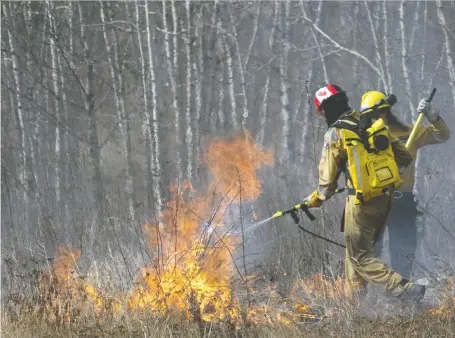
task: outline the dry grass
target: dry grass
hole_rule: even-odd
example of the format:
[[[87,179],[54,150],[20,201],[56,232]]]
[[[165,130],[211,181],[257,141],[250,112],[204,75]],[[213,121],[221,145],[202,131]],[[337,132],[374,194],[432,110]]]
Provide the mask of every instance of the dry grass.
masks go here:
[[[9,320],[7,316],[2,317],[2,338],[60,337],[188,337],[317,337],[429,337],[455,337],[455,314],[453,310],[450,315],[442,317],[432,315],[428,313],[409,317],[394,316],[386,318],[369,319],[360,317],[351,319],[339,317],[313,324],[305,324],[289,326],[282,326],[277,324],[246,327],[242,327],[236,330],[228,325],[171,320],[163,320],[159,321],[149,318],[125,317],[120,321],[103,324],[87,323],[83,325],[58,327],[50,325],[46,325],[31,318],[23,318],[19,321],[14,323]]]
[[[319,274],[309,278],[296,281],[290,292],[283,294],[264,282],[251,285],[250,295],[253,299],[249,306],[243,301],[238,304],[238,316],[207,322],[193,308],[190,316],[184,311],[174,312],[168,317],[154,317],[150,311],[135,311],[126,307],[127,295],[123,293],[104,294],[92,287],[88,280],[79,278],[78,274],[58,274],[60,268],[64,271],[67,256],[60,256],[53,265],[53,270],[41,272],[28,297],[18,289],[8,297],[2,316],[2,337],[22,338],[33,337],[255,337],[439,337],[455,337],[455,304],[453,279],[449,277],[434,295],[432,303],[414,307],[390,299],[370,288],[367,294],[348,303],[342,279],[329,279]],[[241,285],[232,290],[237,299],[244,299],[244,292]]]

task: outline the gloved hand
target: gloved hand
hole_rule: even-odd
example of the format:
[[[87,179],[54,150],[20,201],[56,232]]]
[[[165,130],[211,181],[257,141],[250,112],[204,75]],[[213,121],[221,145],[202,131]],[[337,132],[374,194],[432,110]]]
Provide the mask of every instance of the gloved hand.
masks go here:
[[[419,103],[419,104],[417,108],[418,112],[423,112],[425,116],[430,123],[433,123],[438,119],[439,115],[439,109],[438,109],[434,107],[428,102],[424,99],[422,99]]]
[[[317,195],[317,191],[314,191],[313,193],[306,198],[304,199],[303,204],[305,204],[309,207],[307,208],[318,208],[322,206],[323,202],[323,201],[318,198]]]

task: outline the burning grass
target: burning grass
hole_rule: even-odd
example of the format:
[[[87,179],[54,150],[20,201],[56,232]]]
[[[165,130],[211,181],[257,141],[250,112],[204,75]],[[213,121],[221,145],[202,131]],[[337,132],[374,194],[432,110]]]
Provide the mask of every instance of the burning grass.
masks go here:
[[[32,297],[10,298],[7,312],[2,314],[8,335],[14,337],[19,327],[26,331],[33,327],[44,330],[40,336],[46,336],[46,327],[63,336],[91,336],[132,337],[148,335],[162,336],[166,331],[174,336],[204,336],[213,331],[225,336],[235,331],[254,336],[261,334],[293,337],[298,323],[330,319],[330,325],[339,325],[350,310],[346,300],[353,290],[341,279],[333,280],[320,274],[294,282],[294,286],[288,296],[283,296],[273,285],[259,286],[255,284],[259,276],[246,276],[246,272],[234,264],[233,255],[242,238],[228,230],[223,217],[226,209],[246,201],[253,201],[260,195],[261,187],[256,172],[262,165],[273,165],[273,154],[259,149],[254,143],[249,132],[232,139],[217,139],[211,143],[204,158],[205,164],[210,170],[213,179],[204,191],[195,189],[189,181],[179,186],[171,186],[172,197],[163,210],[159,222],[144,225],[151,257],[150,264],[141,268],[139,274],[127,292],[109,291],[97,288],[78,273],[77,262],[81,255],[81,250],[65,247],[61,247],[51,267],[38,273]],[[426,320],[440,321],[452,329],[454,303],[451,295],[439,308],[423,315]],[[306,331],[311,337],[327,336],[328,332],[322,327],[314,331]],[[453,279],[447,288],[447,294],[453,295]],[[343,323],[340,328],[347,330]]]

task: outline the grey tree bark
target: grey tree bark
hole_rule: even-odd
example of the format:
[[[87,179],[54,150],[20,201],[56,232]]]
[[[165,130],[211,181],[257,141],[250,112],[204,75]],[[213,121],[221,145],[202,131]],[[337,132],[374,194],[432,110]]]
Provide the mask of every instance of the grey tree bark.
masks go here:
[[[122,142],[123,150],[126,162],[125,169],[125,191],[127,198],[130,221],[135,222],[136,220],[136,216],[134,196],[134,185],[132,167],[132,154],[130,134],[130,123],[125,106],[125,96],[123,75],[121,70],[122,66],[119,59],[119,47],[116,33],[111,29],[108,31],[105,10],[106,7],[103,2],[100,2],[100,10],[102,27],[105,45],[107,49],[107,53],[109,61],[111,76],[113,82],[114,96],[118,117],[118,121],[122,137]],[[109,15],[109,19],[111,19],[111,15]],[[113,37],[110,40],[109,36]]]
[[[17,129],[20,141],[19,152],[19,165],[18,174],[20,186],[19,188],[22,192],[23,203],[27,211],[27,207],[29,204],[29,195],[27,190],[29,177],[29,173],[27,169],[28,157],[27,135],[28,131],[26,124],[26,118],[24,109],[22,81],[20,74],[21,65],[19,64],[18,53],[13,33],[16,29],[15,25],[13,21],[12,10],[13,3],[7,3],[3,2],[2,5],[5,15],[7,26],[7,32],[13,76],[12,83],[15,93],[15,104],[13,108],[15,112],[17,124]],[[27,239],[29,232],[29,222],[26,211],[21,218],[21,222],[24,222],[25,230],[25,240]]]
[[[264,89],[264,94],[262,100],[261,108],[259,114],[260,114],[259,121],[259,129],[256,138],[257,142],[261,145],[264,146],[265,129],[267,120],[267,112],[269,96],[270,87],[270,83],[273,70],[271,66],[272,59],[276,57],[274,55],[270,61],[269,61],[267,69],[267,75],[265,84]],[[274,15],[273,23],[271,29],[268,40],[268,50],[272,51],[275,39],[275,33],[278,22],[279,2],[275,2],[274,11],[273,9],[272,15]]]
[[[89,167],[91,188],[89,188],[90,194],[89,200],[93,208],[93,214],[89,231],[87,231],[87,238],[89,245],[88,247],[91,248],[98,232],[100,224],[105,213],[103,181],[101,170],[101,158],[98,131],[98,124],[95,106],[96,96],[94,62],[92,45],[89,41],[87,36],[85,27],[83,6],[81,2],[77,2],[80,30],[81,41],[83,45],[83,60],[86,70],[86,80],[82,87],[83,92],[82,95],[84,106],[84,112],[88,118],[89,142]]]
[[[173,38],[173,52],[171,55],[170,38],[171,33],[169,30],[167,20],[167,5],[165,1],[162,2],[163,20],[163,25],[165,37],[164,39],[165,45],[167,67],[171,90],[172,109],[175,116],[174,120],[175,122],[175,141],[176,143],[175,148],[176,156],[177,178],[178,181],[184,178],[184,173],[181,155],[180,116],[180,110],[177,96],[176,79],[176,75],[178,68],[178,55],[177,32],[177,18],[175,4],[172,0],[172,12],[173,30],[172,34]]]

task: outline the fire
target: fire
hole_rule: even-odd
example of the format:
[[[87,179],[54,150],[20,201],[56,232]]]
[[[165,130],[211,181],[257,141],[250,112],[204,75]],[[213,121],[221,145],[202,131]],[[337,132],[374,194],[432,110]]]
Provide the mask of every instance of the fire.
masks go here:
[[[50,269],[42,271],[39,275],[38,282],[38,286],[40,291],[40,298],[37,310],[44,315],[47,320],[69,323],[91,313],[97,316],[102,316],[107,315],[106,311],[109,307],[113,312],[119,311],[119,304],[103,296],[100,291],[84,280],[77,274],[76,268],[76,264],[81,254],[80,250],[67,247],[60,247],[55,261]]]
[[[170,186],[171,198],[163,210],[157,223],[143,225],[153,257],[150,265],[142,267],[140,275],[135,281],[124,302],[120,302],[121,296],[110,298],[77,275],[76,263],[81,254],[80,250],[61,248],[59,254],[48,275],[47,289],[42,295],[53,293],[60,304],[50,302],[52,312],[60,311],[56,316],[65,317],[68,322],[75,318],[75,309],[85,307],[91,313],[106,319],[122,312],[140,312],[164,318],[175,315],[202,322],[228,321],[237,325],[247,322],[254,324],[277,324],[288,325],[305,319],[318,317],[309,306],[299,301],[285,301],[272,288],[268,294],[275,300],[266,304],[250,306],[242,311],[241,301],[234,293],[233,279],[237,274],[231,257],[241,239],[228,231],[224,225],[224,211],[232,204],[255,200],[262,191],[256,170],[265,165],[273,165],[273,153],[261,150],[254,142],[250,134],[246,132],[234,138],[213,140],[204,157],[204,164],[210,171],[212,179],[205,190],[196,188],[188,181],[179,186],[175,185]],[[334,297],[341,287],[336,280],[333,285],[320,275],[316,275],[312,280],[299,281],[294,288],[303,287],[315,294],[323,292],[325,296]],[[243,276],[242,279],[253,297],[258,295],[252,286],[255,276]],[[61,307],[62,298],[66,305]]]
[[[206,167],[210,170],[213,178],[206,191],[197,191],[188,181],[180,191],[176,185],[171,187],[172,198],[165,208],[159,224],[146,224],[145,229],[149,237],[149,245],[159,257],[155,262],[154,266],[143,268],[139,287],[133,290],[128,303],[130,309],[150,310],[155,316],[166,316],[173,313],[183,313],[185,317],[203,321],[217,321],[239,317],[238,304],[232,293],[232,253],[239,241],[237,237],[227,232],[221,232],[224,211],[230,204],[238,202],[241,195],[243,201],[254,200],[260,193],[260,184],[255,170],[266,164],[273,165],[273,153],[261,151],[254,143],[250,134],[246,133],[239,137],[231,139],[217,139],[211,143],[204,159]],[[209,207],[213,205],[218,205],[214,213]]]
[[[273,152],[262,151],[254,142],[253,138],[249,132],[244,132],[237,137],[230,140],[219,139],[212,142],[205,157],[205,164],[210,170],[214,178],[214,183],[217,188],[230,196],[237,195],[241,185],[241,192],[243,200],[253,200],[257,198],[261,191],[260,181],[257,176],[257,169],[264,165],[273,166]]]
[[[142,268],[141,286],[133,291],[128,304],[130,309],[145,309],[150,311],[156,316],[165,316],[170,314],[183,313],[185,317],[205,321],[223,320],[236,313],[237,304],[233,297],[228,279],[219,274],[214,273],[217,266],[222,269],[226,262],[226,258],[222,254],[222,250],[218,254],[216,248],[203,248],[200,242],[195,242],[190,250],[182,256],[177,265],[169,264],[160,272],[151,267]],[[201,250],[204,250],[203,256]]]

